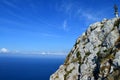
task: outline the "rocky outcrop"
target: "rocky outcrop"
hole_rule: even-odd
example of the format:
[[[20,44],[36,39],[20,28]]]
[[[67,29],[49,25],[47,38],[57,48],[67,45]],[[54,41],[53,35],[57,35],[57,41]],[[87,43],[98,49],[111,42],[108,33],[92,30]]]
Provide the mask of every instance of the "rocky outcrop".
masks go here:
[[[66,59],[63,65],[61,65],[57,71],[53,74],[50,76],[50,80],[120,80],[120,18],[114,18],[109,20],[105,19],[103,21],[94,23],[95,24],[91,24],[85,33],[77,39],[75,44],[70,52],[66,58]]]

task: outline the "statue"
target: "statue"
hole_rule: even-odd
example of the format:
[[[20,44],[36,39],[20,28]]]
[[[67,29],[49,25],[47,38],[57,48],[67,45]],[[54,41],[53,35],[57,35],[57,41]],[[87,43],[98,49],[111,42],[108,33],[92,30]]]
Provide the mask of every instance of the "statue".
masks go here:
[[[114,12],[116,18],[117,16],[118,18],[118,8],[116,4],[115,3],[114,8],[115,14]]]

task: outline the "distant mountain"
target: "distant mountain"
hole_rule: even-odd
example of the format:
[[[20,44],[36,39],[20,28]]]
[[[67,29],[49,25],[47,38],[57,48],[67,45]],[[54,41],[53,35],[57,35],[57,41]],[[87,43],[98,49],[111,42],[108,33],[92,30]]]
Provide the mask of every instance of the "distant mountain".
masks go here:
[[[75,44],[72,49],[69,53],[67,57],[66,56],[66,60],[63,65],[61,65],[57,71],[53,74],[50,76],[50,80],[120,80],[120,18],[115,18],[111,19],[104,19],[103,21],[94,23],[95,24],[91,24],[85,33],[76,40]]]

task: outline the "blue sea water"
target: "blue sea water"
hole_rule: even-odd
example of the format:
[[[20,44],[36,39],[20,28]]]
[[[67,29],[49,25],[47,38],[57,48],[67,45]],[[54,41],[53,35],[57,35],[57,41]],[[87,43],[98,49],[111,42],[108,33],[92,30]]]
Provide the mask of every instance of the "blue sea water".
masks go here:
[[[61,64],[63,64],[65,57],[63,56],[53,56],[45,55],[47,56],[41,55],[16,55],[0,54],[0,80],[49,80],[50,75],[56,71],[58,69]]]

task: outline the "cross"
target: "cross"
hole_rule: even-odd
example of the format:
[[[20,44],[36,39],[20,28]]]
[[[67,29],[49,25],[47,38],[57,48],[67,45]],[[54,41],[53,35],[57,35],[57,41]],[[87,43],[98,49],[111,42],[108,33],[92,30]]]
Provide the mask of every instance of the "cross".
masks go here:
[[[114,9],[115,13],[114,11],[115,17],[118,17],[118,8],[116,4],[114,5]]]

